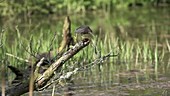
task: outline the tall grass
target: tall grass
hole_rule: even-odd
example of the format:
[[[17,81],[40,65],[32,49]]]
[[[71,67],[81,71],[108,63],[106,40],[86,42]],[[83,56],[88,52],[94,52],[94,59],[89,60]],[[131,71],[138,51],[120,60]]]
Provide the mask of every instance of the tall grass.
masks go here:
[[[99,38],[101,37],[98,37],[97,41],[93,41],[97,43],[96,44],[97,49],[91,44],[86,48],[75,56],[73,60],[80,61],[84,60],[89,62],[101,56],[110,52],[113,52],[113,54],[118,54],[118,56],[113,59],[109,59],[112,63],[114,59],[115,60],[126,61],[135,60],[136,62],[141,61],[145,62],[150,61],[158,62],[158,60],[163,60],[164,56],[164,47],[160,48],[159,49],[159,53],[158,51],[157,42],[155,46],[149,42],[145,41],[138,41],[140,40],[135,41],[131,41],[127,40],[125,41],[118,38],[113,39],[113,38],[106,34],[104,38],[106,38],[103,40]],[[48,35],[47,37],[43,35],[43,33],[36,37],[32,35],[29,40],[27,40],[23,37],[21,35],[19,30],[17,29],[16,28],[17,33],[17,37],[15,37],[15,39],[13,43],[8,45],[6,42],[10,42],[6,40],[6,34],[5,32],[2,41],[3,45],[1,48],[1,56],[2,58],[6,57],[5,54],[6,53],[10,53],[19,57],[24,57],[22,58],[28,59],[31,55],[31,53],[35,55],[42,52],[47,52],[51,49],[50,47],[56,48],[59,47],[59,40],[56,38],[52,43],[51,40],[52,38],[50,37],[54,37],[54,34]],[[8,58],[11,63],[12,64],[16,64],[16,62],[21,62],[19,61],[18,61],[14,58],[8,57],[10,58]],[[168,44],[167,47],[169,47]]]
[[[113,85],[113,82],[121,82],[120,80],[122,77],[118,74],[124,71],[129,71],[134,69],[142,71],[149,69],[147,68],[154,65],[154,69],[156,78],[158,78],[158,72],[159,62],[163,60],[164,58],[164,52],[168,50],[164,48],[169,47],[168,44],[163,47],[159,47],[156,40],[154,45],[151,43],[147,41],[131,40],[123,40],[119,38],[120,37],[114,38],[109,34],[106,33],[103,40],[102,38],[104,37],[97,36],[94,40],[96,43],[97,51],[93,45],[91,44],[85,48],[77,54],[64,65],[64,69],[63,72],[66,72],[78,67],[79,68],[84,68],[84,70],[80,71],[80,74],[77,74],[78,78],[83,76],[84,82],[88,82],[90,85],[98,83],[103,86],[108,86]],[[32,34],[28,40],[23,37],[22,36],[20,30],[16,28],[16,30],[17,34],[13,43],[12,44],[7,44],[8,40],[6,39],[6,35],[5,31],[3,37],[2,41],[3,45],[1,48],[0,53],[3,60],[8,60],[5,65],[11,64],[12,65],[17,67],[22,68],[27,66],[24,62],[11,57],[6,56],[5,53],[10,53],[16,56],[21,57],[27,59],[31,57],[30,52],[35,54],[43,52],[48,52],[51,46],[50,47],[51,44],[53,48],[55,48],[59,47],[59,38],[56,38],[52,43],[52,37],[54,37],[54,34],[49,34],[48,36],[44,36],[43,31],[39,36],[35,36]],[[96,59],[110,52],[112,52],[112,54],[117,54],[117,56],[113,57],[110,58],[89,68],[83,67],[85,66]],[[135,77],[137,83],[139,83],[141,78],[140,74],[136,74]],[[147,79],[150,78],[149,73],[146,72],[143,78]],[[125,77],[124,76],[123,82],[128,82],[127,78]],[[49,33],[53,33],[50,30]],[[108,84],[109,85],[104,85],[104,84]],[[79,82],[77,81],[75,80],[75,82]],[[87,77],[88,75],[88,78],[84,78]]]
[[[77,19],[77,16],[73,17],[74,18],[72,27],[72,31],[81,24],[91,24],[90,27],[92,26],[94,30],[94,35],[95,33],[97,38],[93,39],[97,47],[97,51],[91,44],[77,54],[64,65],[64,72],[66,72],[74,69],[75,67],[84,68],[84,70],[78,74],[77,78],[82,77],[90,77],[84,79],[91,84],[94,82],[98,82],[102,84],[108,81],[111,86],[112,82],[121,82],[120,79],[122,78],[119,73],[133,70],[134,69],[139,70],[143,72],[144,70],[144,75],[143,77],[147,80],[150,76],[150,69],[153,68],[155,73],[155,76],[158,77],[158,71],[160,68],[160,62],[163,62],[170,55],[166,56],[166,55],[170,50],[170,46],[167,38],[165,44],[163,39],[155,34],[160,34],[160,36],[168,34],[169,30],[168,26],[162,26],[157,27],[157,22],[151,22],[152,24],[149,22],[154,20],[150,18],[142,18],[144,17],[148,17],[149,14],[146,14],[146,11],[140,13],[137,19],[133,18],[130,22],[128,18],[134,17],[136,13],[134,13],[131,10],[130,15],[125,15],[127,16],[121,15],[129,12],[118,13],[107,17],[107,14],[103,14],[101,17],[96,15],[88,21],[86,18],[90,18],[91,15],[88,17],[85,16]],[[4,30],[3,35],[0,39],[1,40],[0,47],[0,56],[1,60],[8,61],[3,63],[6,67],[9,64],[22,69],[27,66],[24,61],[18,60],[12,57],[7,56],[6,53],[10,53],[18,57],[25,59],[32,57],[31,53],[35,55],[38,53],[47,52],[51,49],[51,44],[53,48],[58,48],[61,40],[62,32],[56,32],[56,38],[52,43],[52,39],[55,33],[54,30],[49,30],[51,25],[55,25],[49,20],[49,25],[39,27],[42,22],[34,24],[38,27],[32,29],[32,27],[21,30],[20,25],[17,27],[11,28],[11,30]],[[117,56],[109,58],[100,63],[93,66],[87,67],[83,67],[85,66],[94,60],[101,57],[110,52],[113,54],[117,54]],[[134,24],[133,20],[139,22],[146,23],[146,25],[139,25]],[[137,73],[136,78],[136,82],[139,82],[140,77]],[[54,27],[59,31],[61,26],[56,28],[56,26]],[[168,70],[170,64],[168,63],[166,70]],[[154,17],[156,20],[159,19],[162,21],[160,18]],[[31,22],[29,26],[34,26]],[[8,35],[13,32],[12,36]],[[135,34],[137,37],[132,38]],[[112,17],[119,17],[113,19]],[[140,35],[132,33],[135,32]],[[114,21],[117,24],[113,24]],[[126,77],[124,79],[128,81]],[[102,24],[106,21],[107,23]],[[68,10],[73,10],[72,8]],[[62,23],[58,21],[57,23]],[[141,14],[144,13],[145,15]],[[47,21],[43,19],[42,20]],[[152,37],[152,39],[149,38]]]

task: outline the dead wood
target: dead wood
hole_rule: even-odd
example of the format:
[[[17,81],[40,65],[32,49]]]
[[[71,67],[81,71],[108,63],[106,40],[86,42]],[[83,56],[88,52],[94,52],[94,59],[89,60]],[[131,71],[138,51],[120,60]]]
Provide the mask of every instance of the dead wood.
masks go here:
[[[72,35],[71,34],[71,21],[69,17],[67,16],[65,19],[63,29],[63,39],[58,50],[59,53],[63,51],[62,50],[66,49],[64,48],[69,48],[71,44],[72,46],[74,42]]]
[[[37,90],[45,86],[49,80],[53,77],[55,71],[59,69],[57,68],[60,68],[65,62],[71,58],[82,49],[87,46],[90,42],[88,39],[85,39],[77,43],[71,48],[60,57],[56,62],[52,63],[48,69],[42,74],[33,73],[35,74],[33,74],[34,78],[34,90]],[[9,96],[18,96],[23,94],[27,92],[29,92],[29,85],[31,76],[29,76],[29,77],[25,79],[18,84],[17,85],[13,85],[13,86],[6,90],[6,94]]]
[[[38,60],[33,64],[35,65],[27,66],[29,67],[25,70],[20,70],[14,67],[10,66],[7,66],[16,74],[16,78],[13,80],[18,82],[16,83],[15,81],[12,85],[12,86],[6,89],[5,94],[8,96],[18,96],[23,94],[29,92],[30,85],[30,81],[34,80],[33,81],[33,91],[40,89],[45,86],[50,79],[53,78],[54,74],[54,72],[58,70],[65,62],[71,58],[77,53],[85,47],[90,43],[90,40],[87,38],[82,40],[74,45],[74,41],[71,35],[71,22],[69,18],[70,17],[66,17],[63,29],[63,39],[61,43],[59,48],[55,50],[38,55]],[[48,67],[41,72],[40,71],[40,67],[42,67],[47,64],[48,64]],[[72,47],[70,48],[69,49],[70,45],[73,45]],[[43,61],[41,60],[43,57]],[[51,61],[49,62],[46,61]],[[56,55],[57,53],[57,57]]]

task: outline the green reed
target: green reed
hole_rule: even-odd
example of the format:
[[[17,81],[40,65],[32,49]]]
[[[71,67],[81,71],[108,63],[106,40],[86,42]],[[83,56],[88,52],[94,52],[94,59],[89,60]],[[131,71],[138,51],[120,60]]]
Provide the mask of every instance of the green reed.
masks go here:
[[[68,72],[66,71],[74,70],[74,68],[83,68],[78,74],[74,75],[75,79],[74,82],[80,82],[77,78],[81,77],[81,79],[85,82],[91,85],[98,83],[102,86],[108,87],[116,82],[120,82],[120,79],[124,78],[124,82],[128,82],[127,76],[131,76],[129,75],[125,76],[127,77],[122,77],[119,73],[130,70],[134,69],[141,70],[147,70],[149,66],[150,66],[154,63],[155,76],[158,76],[158,70],[159,62],[164,58],[164,54],[166,50],[167,44],[163,47],[159,48],[156,40],[154,45],[150,44],[151,43],[147,41],[131,40],[122,40],[119,38],[113,38],[113,37],[106,34],[103,40],[101,37],[94,38],[95,46],[98,48],[94,49],[96,48],[91,44],[79,52],[64,65],[64,71],[62,72]],[[29,54],[31,53],[35,55],[38,53],[47,52],[49,51],[51,46],[56,49],[59,45],[59,38],[53,39],[55,33],[53,33],[47,36],[42,31],[39,36],[34,36],[33,34],[27,39],[23,37],[22,36],[20,30],[16,29],[17,31],[17,35],[12,43],[13,44],[7,44],[8,40],[7,41],[6,37],[7,34],[4,32],[3,39],[1,39],[3,44],[0,51],[1,57],[9,61],[11,65],[16,66],[20,68],[27,66],[24,62],[11,57],[6,56],[5,53],[10,53],[16,56],[21,57],[27,59],[32,56]],[[118,56],[108,58],[102,62],[89,67],[83,67],[97,59],[110,52]],[[141,78],[140,74],[134,74],[136,81],[134,82],[139,83]],[[143,76],[143,78],[147,80],[150,78],[149,74],[150,73],[146,71]],[[4,65],[7,65],[7,61],[6,64]],[[152,63],[147,63],[150,62]]]
[[[114,38],[111,38],[107,35],[105,35],[105,39],[103,40],[98,37],[98,39],[95,44],[96,48],[95,48],[93,44],[91,44],[78,53],[68,62],[76,62],[74,61],[84,64],[81,62],[88,63],[89,63],[98,58],[110,52],[113,54],[117,55],[106,60],[110,62],[121,61],[126,61],[124,62],[134,61],[137,63],[136,64],[141,61],[144,62],[150,61],[153,62],[158,62],[162,60],[163,60],[164,56],[165,52],[164,54],[165,49],[163,48],[159,48],[159,51],[157,45],[157,44],[153,46],[149,42],[141,41],[131,41],[127,40],[125,41],[118,38],[112,39]],[[22,57],[23,59],[27,59],[39,53],[47,52],[51,49],[53,48],[57,48],[59,45],[59,40],[52,34],[47,37],[45,37],[43,33],[36,37],[32,35],[28,40],[21,36],[21,35],[18,29],[17,32],[17,37],[15,37],[15,40],[11,43],[13,44],[7,44],[6,41],[7,43],[5,32],[2,41],[3,45],[1,49],[1,57],[4,58],[8,58],[8,60],[10,63],[10,64],[18,66],[20,65],[22,66],[23,61],[18,60],[14,58],[6,56],[5,54],[8,53],[12,54],[18,57]],[[56,38],[52,43],[52,38],[49,37],[55,37]],[[126,65],[128,70],[129,68],[130,70],[130,65]]]
[[[159,47],[156,40],[155,40],[153,44],[148,41],[144,41],[128,39],[122,39],[106,32],[104,36],[97,36],[91,40],[94,42],[94,45],[91,43],[85,48],[78,53],[72,58],[67,62],[65,63],[63,67],[65,72],[69,71],[70,70],[74,70],[74,68],[81,68],[85,70],[88,70],[88,74],[86,73],[80,74],[84,76],[92,74],[95,74],[91,76],[99,76],[96,74],[100,73],[104,75],[105,74],[105,76],[106,74],[102,72],[110,71],[114,73],[114,74],[118,74],[122,69],[123,68],[126,70],[136,69],[141,70],[147,70],[149,66],[154,66],[154,69],[156,73],[158,70],[159,62],[161,62],[164,58],[165,53],[166,53],[168,48],[169,48],[168,44],[169,44],[167,40],[167,42],[163,47]],[[6,53],[9,53],[14,55],[15,56],[20,57],[24,59],[29,59],[30,57],[35,58],[33,57],[39,53],[47,52],[51,49],[53,48],[54,49],[59,47],[59,44],[61,40],[61,33],[63,32],[56,34],[50,30],[40,30],[40,34],[36,35],[33,34],[26,38],[22,36],[22,35],[20,31],[16,26],[16,34],[15,38],[11,41],[7,39],[8,34],[4,30],[3,39],[0,40],[3,44],[0,51],[1,56],[0,56],[3,60],[7,60],[9,63],[5,64],[8,65],[8,64],[21,68],[28,66],[22,61],[17,59],[6,55]],[[110,53],[118,56],[111,57],[96,64],[90,66],[86,66],[95,60],[100,58],[106,54],[112,52]],[[100,82],[104,82],[106,78],[103,77],[103,80]],[[112,76],[110,76],[106,79],[112,79]],[[148,75],[146,75],[146,78],[148,78]],[[99,77],[101,76],[97,77],[95,78],[101,78]],[[90,81],[95,82],[95,81],[90,80]],[[105,69],[105,67],[107,68],[109,69]],[[42,32],[45,31],[47,32]]]
[[[97,46],[101,52],[101,56],[112,50],[114,55],[118,53],[118,56],[114,57],[112,57],[108,59],[102,63],[96,65],[100,65],[100,68],[96,67],[98,66],[93,66],[93,67],[84,72],[80,73],[84,78],[88,76],[87,81],[88,82],[93,84],[94,82],[96,83],[105,84],[109,82],[110,82],[111,85],[111,82],[120,82],[119,79],[122,78],[119,74],[120,73],[126,71],[129,71],[135,69],[141,71],[139,72],[144,72],[143,74],[146,81],[149,80],[150,80],[151,76],[150,76],[152,68],[149,67],[154,66],[153,71],[154,69],[155,76],[157,80],[158,76],[158,70],[160,62],[162,62],[164,55],[165,49],[163,48],[159,48],[156,42],[155,46],[151,44],[147,41],[138,41],[140,40],[134,41],[124,41],[117,38],[114,41],[113,38],[109,38],[106,35],[107,41],[103,40],[99,41],[98,45]],[[141,78],[141,74],[136,73],[138,74],[135,75],[136,83],[139,83]],[[128,76],[129,76],[133,76],[132,73],[129,75],[125,72],[124,74],[125,74],[124,80],[126,80]],[[83,51],[88,50],[88,51],[94,49],[91,47],[89,47]],[[88,53],[88,55],[93,54],[95,52],[91,53],[92,51]],[[77,54],[81,55],[80,56],[82,55],[81,52]],[[83,54],[83,56],[86,55],[87,55],[87,54]],[[111,44],[109,45],[107,47],[107,44]]]
[[[19,60],[10,56],[7,56],[7,54],[11,54],[19,58],[21,58],[27,60],[30,58],[35,58],[34,56],[38,55],[37,54],[50,51],[53,47],[54,48],[58,47],[58,37],[57,39],[55,34],[54,36],[55,33],[50,33],[53,35],[47,35],[51,37],[47,38],[46,39],[46,35],[41,32],[40,35],[35,37],[34,35],[31,35],[28,39],[22,36],[21,36],[20,32],[21,34],[20,29],[19,31],[16,27],[16,32],[17,34],[13,40],[7,40],[6,38],[8,34],[5,31],[2,40],[2,46],[0,52],[1,55],[0,56],[1,57],[6,60],[10,62],[8,64],[16,66],[27,66],[24,62],[23,60]],[[53,39],[55,40],[52,40]]]

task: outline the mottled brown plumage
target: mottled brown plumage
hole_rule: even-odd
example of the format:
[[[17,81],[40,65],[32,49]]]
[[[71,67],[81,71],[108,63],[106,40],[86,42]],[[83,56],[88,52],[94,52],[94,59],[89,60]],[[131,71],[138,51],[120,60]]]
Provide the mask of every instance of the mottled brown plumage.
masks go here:
[[[89,39],[89,41],[92,37],[93,36],[92,31],[90,27],[86,25],[83,25],[79,27],[75,30],[76,35],[76,39],[75,37],[76,42],[80,41],[84,39]]]

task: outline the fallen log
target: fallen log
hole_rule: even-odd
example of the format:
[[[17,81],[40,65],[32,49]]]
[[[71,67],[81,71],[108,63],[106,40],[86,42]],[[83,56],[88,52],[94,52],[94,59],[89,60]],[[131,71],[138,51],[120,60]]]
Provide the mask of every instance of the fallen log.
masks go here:
[[[60,45],[60,47],[48,52],[43,53],[36,56],[35,60],[28,61],[32,63],[26,68],[28,69],[24,70],[19,70],[19,69],[12,66],[8,66],[16,76],[16,78],[12,81],[12,85],[5,90],[5,95],[10,96],[19,96],[25,93],[30,92],[30,94],[34,91],[41,89],[53,78],[55,72],[59,70],[65,62],[71,58],[77,53],[89,44],[91,40],[89,38],[85,38],[81,40],[74,45],[74,41],[71,35],[71,21],[68,16],[65,19],[64,25],[63,28],[63,39]],[[44,67],[45,66],[48,65],[46,69],[41,70],[43,66]],[[12,57],[17,57],[16,59],[20,58],[19,57],[15,56]],[[69,46],[72,45],[72,47]]]
[[[50,79],[54,76],[54,72],[58,70],[58,68],[60,68],[65,62],[71,58],[82,49],[87,46],[90,42],[90,40],[86,38],[81,41],[77,43],[71,48],[60,57],[56,62],[52,63],[48,69],[43,73],[41,74],[34,72],[33,75],[33,79],[34,77],[33,82],[34,82],[33,85],[33,91],[37,90],[45,86]],[[6,95],[9,96],[18,96],[23,94],[29,92],[31,76],[21,82],[20,83],[20,84],[15,85],[7,89],[6,90]],[[35,70],[38,68],[37,66]]]

